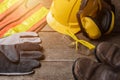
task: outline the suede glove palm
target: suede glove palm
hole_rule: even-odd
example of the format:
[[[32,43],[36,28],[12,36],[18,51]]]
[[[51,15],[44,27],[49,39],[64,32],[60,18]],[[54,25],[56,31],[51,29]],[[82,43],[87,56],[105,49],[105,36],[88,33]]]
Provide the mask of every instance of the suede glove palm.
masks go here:
[[[43,54],[41,52],[42,47],[39,44],[41,41],[37,34],[33,32],[22,32],[24,33],[20,33],[4,38],[0,39],[0,75],[21,75],[30,74],[34,72],[34,68],[39,67],[40,65],[39,60],[44,58]]]

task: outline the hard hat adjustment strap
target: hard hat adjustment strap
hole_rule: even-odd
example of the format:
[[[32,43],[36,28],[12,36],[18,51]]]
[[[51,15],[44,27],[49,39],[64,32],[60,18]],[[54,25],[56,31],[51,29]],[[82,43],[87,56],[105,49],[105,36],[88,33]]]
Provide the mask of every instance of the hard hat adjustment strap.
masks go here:
[[[78,42],[90,49],[90,50],[95,48],[96,47],[92,44],[84,40],[79,40],[73,33],[68,30],[67,29],[67,34],[71,37],[76,41],[76,50],[77,48]]]

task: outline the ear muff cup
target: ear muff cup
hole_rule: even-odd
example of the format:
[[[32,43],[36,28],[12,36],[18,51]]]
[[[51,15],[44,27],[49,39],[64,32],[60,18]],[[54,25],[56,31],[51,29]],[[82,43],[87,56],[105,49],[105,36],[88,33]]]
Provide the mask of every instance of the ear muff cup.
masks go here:
[[[92,39],[98,39],[101,35],[110,33],[112,31],[114,24],[114,13],[111,11],[107,9],[103,9],[97,16],[93,18],[94,17],[89,16],[83,17],[81,18],[82,26],[80,26],[84,29],[84,33],[86,33],[88,37],[90,37]]]
[[[103,34],[104,34],[109,31],[109,30],[112,26],[110,25],[114,23],[112,22],[113,20],[113,16],[114,16],[112,11],[108,9],[101,9],[103,10],[99,13],[100,14],[96,16],[95,19],[93,18],[96,23],[97,23],[100,30]]]
[[[80,20],[82,21],[82,25],[84,30],[83,34],[84,32],[86,36],[86,33],[88,37],[92,39],[96,39],[100,37],[101,36],[101,32],[99,28],[92,18],[90,17],[84,17]]]

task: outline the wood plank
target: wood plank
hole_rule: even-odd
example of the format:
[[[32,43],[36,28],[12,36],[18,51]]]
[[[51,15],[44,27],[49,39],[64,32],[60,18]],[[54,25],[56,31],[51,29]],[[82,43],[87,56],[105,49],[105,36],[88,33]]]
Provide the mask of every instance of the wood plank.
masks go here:
[[[77,51],[76,50],[76,49],[68,46],[73,42],[69,39],[69,38],[59,33],[55,32],[41,32],[39,33],[41,40],[42,38],[42,44],[40,45],[42,45],[44,49],[44,53],[46,58],[44,59],[47,61],[72,61],[78,58],[79,57],[85,56],[77,53],[83,52],[81,51],[83,50]],[[83,53],[88,52],[87,50]]]
[[[73,62],[42,62],[42,67],[35,70],[36,71],[35,74],[26,76],[0,76],[0,80],[73,80],[72,69]]]
[[[45,80],[73,80],[72,69],[73,62],[43,62],[42,65],[41,69],[37,70],[36,75],[37,76],[42,79]]]
[[[53,30],[50,26],[49,28],[48,24],[39,32],[55,32],[55,30]]]

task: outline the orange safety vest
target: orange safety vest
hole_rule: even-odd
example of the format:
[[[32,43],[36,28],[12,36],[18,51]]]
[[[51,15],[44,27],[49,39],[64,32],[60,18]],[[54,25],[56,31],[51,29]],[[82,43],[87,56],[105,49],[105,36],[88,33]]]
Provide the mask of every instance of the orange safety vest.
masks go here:
[[[28,6],[26,2],[26,0],[0,0],[0,38],[3,37],[5,37],[19,32],[32,31],[38,32],[46,23],[46,16],[48,12],[48,9],[47,9],[39,3],[37,4],[31,4]],[[33,0],[28,0],[31,1],[35,1]]]

